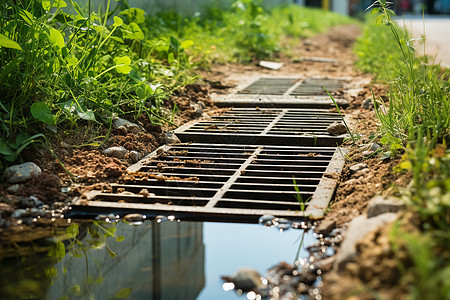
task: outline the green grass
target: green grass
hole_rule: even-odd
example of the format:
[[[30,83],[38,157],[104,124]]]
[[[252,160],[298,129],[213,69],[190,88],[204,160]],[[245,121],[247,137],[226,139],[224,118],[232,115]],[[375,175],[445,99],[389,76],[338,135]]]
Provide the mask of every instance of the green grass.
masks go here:
[[[400,196],[407,205],[407,211],[412,212],[415,217],[415,224],[398,225],[392,233],[392,244],[399,256],[405,250],[408,256],[398,260],[404,276],[397,282],[409,285],[409,299],[449,299],[450,291],[450,267],[448,263],[450,259],[450,152],[447,148],[450,136],[450,95],[449,71],[437,65],[429,64],[428,58],[420,56],[415,50],[413,42],[403,30],[399,28],[393,19],[395,14],[389,8],[385,1],[375,1],[378,6],[371,11],[378,17],[369,19],[363,35],[355,48],[360,60],[357,66],[364,71],[374,73],[377,79],[386,82],[390,100],[386,104],[380,99],[374,99],[375,108],[380,124],[381,142],[387,146],[392,156],[402,154],[402,159],[395,171],[402,172],[409,172],[413,178],[408,188],[400,189]]]
[[[204,15],[184,17],[174,12],[164,12],[149,16],[141,9],[129,7],[125,0],[111,12],[109,1],[105,7],[92,7],[89,0],[87,7],[81,7],[76,0],[43,1],[39,0],[5,0],[0,5],[0,169],[9,163],[19,160],[21,151],[27,147],[51,140],[69,137],[89,123],[98,128],[109,128],[113,118],[120,116],[133,121],[143,114],[154,124],[169,123],[173,116],[166,111],[174,111],[173,107],[163,107],[174,91],[198,79],[193,70],[197,68],[209,68],[212,63],[237,62],[248,62],[264,58],[275,58],[280,51],[287,51],[280,46],[285,39],[309,36],[325,30],[333,25],[351,22],[349,18],[328,12],[294,6],[285,6],[268,10],[262,7],[259,0],[236,0],[226,9],[211,6]],[[100,146],[107,137],[100,134],[79,143]]]

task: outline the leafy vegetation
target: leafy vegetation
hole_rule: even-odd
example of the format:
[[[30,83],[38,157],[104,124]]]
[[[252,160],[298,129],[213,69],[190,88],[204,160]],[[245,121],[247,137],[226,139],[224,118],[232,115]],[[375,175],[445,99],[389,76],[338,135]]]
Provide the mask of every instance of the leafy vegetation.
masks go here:
[[[408,284],[411,299],[448,299],[450,288],[448,278],[450,270],[448,263],[450,255],[450,152],[447,148],[450,132],[449,70],[436,65],[430,64],[427,57],[419,57],[413,45],[413,40],[409,39],[407,33],[398,27],[393,18],[395,14],[384,0],[374,2],[372,13],[378,15],[373,23],[369,24],[356,49],[360,59],[359,65],[361,69],[375,73],[378,79],[388,82],[389,102],[385,103],[378,99],[374,99],[374,104],[378,118],[381,123],[382,142],[390,148],[391,155],[402,153],[402,161],[396,170],[400,172],[410,172],[413,178],[408,188],[402,189],[400,195],[418,221],[414,224],[398,226],[394,227],[392,243],[400,257],[402,251],[406,251],[408,257],[399,259],[404,276],[398,282]]]
[[[348,18],[327,12],[327,17],[317,18],[319,11],[295,6],[285,6],[268,10],[262,7],[259,0],[234,0],[229,9],[209,8],[204,15],[184,17],[174,12],[163,12],[148,16],[142,9],[129,7],[126,0],[112,8],[110,0],[103,7],[93,8],[89,0],[86,7],[82,7],[77,0],[5,0],[0,5],[0,139],[1,169],[8,162],[15,162],[24,148],[37,144],[48,145],[49,136],[55,136],[61,140],[87,125],[93,129],[88,144],[92,146],[100,146],[107,137],[100,128],[110,128],[112,120],[118,116],[133,120],[144,114],[153,124],[170,123],[172,108],[164,109],[163,104],[175,90],[198,79],[192,69],[197,67],[208,68],[212,62],[245,61],[276,55],[280,50],[281,41],[287,36],[297,37],[311,35],[338,23],[349,22]]]

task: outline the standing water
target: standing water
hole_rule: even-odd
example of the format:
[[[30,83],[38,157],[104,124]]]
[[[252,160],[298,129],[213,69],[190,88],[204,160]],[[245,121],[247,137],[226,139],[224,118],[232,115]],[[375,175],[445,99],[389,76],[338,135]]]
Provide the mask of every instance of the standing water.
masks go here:
[[[244,294],[240,297],[234,290],[226,291],[221,276],[233,274],[242,267],[252,268],[264,276],[269,268],[282,261],[292,264],[297,257],[307,257],[307,251],[302,247],[299,256],[298,251],[303,231],[295,229],[280,232],[274,227],[266,227],[254,224],[239,224],[206,222],[146,221],[137,226],[121,221],[111,223],[96,221],[67,224],[67,226],[54,228],[53,235],[26,243],[10,243],[2,245],[0,280],[0,292],[3,299],[116,299],[120,298],[135,299],[196,299],[200,300],[219,299],[247,299],[249,295]],[[310,245],[317,240],[308,232],[304,237],[303,245]]]

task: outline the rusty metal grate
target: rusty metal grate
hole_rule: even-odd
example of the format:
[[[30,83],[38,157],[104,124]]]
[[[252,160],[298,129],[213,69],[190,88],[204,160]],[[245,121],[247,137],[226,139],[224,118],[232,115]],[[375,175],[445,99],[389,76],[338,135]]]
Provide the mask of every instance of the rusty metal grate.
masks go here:
[[[314,78],[306,79],[292,91],[291,90],[290,95],[299,95],[304,96],[309,95],[307,96],[314,95],[327,95],[326,91],[323,88],[324,85],[331,94],[336,92],[344,87],[345,80],[339,79]]]
[[[234,108],[220,116],[213,117],[211,120],[189,123],[181,127],[174,131],[183,143],[188,141],[235,144],[291,145],[322,146],[335,146],[344,139],[341,137],[332,136],[325,130],[330,124],[341,119],[338,113],[329,111],[324,109],[265,109],[243,108]]]
[[[262,146],[258,145],[217,145],[193,143],[160,147],[146,158],[129,168],[130,174],[124,184],[112,185],[112,191],[91,191],[84,195],[84,199],[77,199],[72,209],[72,214],[110,212],[121,214],[133,212],[147,213],[170,214],[184,219],[207,218],[211,220],[229,221],[239,219],[254,221],[263,214],[270,213],[280,216],[296,218],[304,217],[321,218],[334,192],[337,178],[343,166],[341,155],[344,149],[337,151],[335,147]],[[305,209],[301,212],[293,182],[294,177],[305,203]]]
[[[263,78],[265,77],[259,79],[243,89],[237,92],[240,94],[261,94],[278,95],[282,95],[298,81],[298,78]]]

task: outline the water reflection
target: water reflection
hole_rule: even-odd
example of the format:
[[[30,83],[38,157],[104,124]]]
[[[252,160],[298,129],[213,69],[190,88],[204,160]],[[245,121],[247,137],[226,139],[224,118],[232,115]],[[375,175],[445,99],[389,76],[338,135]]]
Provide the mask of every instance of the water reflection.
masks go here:
[[[298,229],[280,233],[276,228],[267,228],[259,225],[165,221],[161,222],[147,220],[139,227],[120,221],[116,223],[96,222],[74,223],[56,231],[56,234],[43,240],[28,243],[29,252],[23,255],[18,254],[1,260],[2,268],[0,272],[0,294],[7,299],[112,299],[116,298],[139,299],[244,299],[232,291],[226,292],[222,286],[221,275],[233,274],[238,269],[244,267],[252,268],[263,274],[271,267],[282,260],[292,263],[297,255],[298,245],[303,232]],[[311,244],[314,238],[308,233],[305,238],[305,245]],[[299,256],[306,256],[306,250],[302,249]]]

